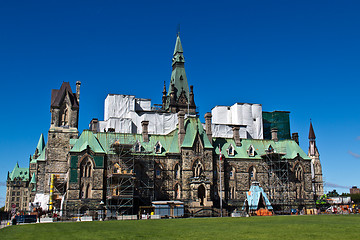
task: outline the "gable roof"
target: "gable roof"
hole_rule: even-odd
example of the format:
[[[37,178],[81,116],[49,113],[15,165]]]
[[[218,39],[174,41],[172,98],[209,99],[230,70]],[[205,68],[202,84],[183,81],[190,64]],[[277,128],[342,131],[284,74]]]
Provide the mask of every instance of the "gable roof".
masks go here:
[[[20,168],[18,164],[17,162],[14,168],[8,175],[10,181],[12,181],[16,178],[18,178],[22,181],[28,181],[29,179],[29,168]]]
[[[199,135],[200,138],[205,149],[206,148],[214,148],[211,144],[200,120],[198,117],[193,117],[189,116],[184,122],[185,131],[186,131],[183,143],[182,142],[182,147],[192,147],[194,144],[196,137]]]
[[[63,82],[60,89],[52,89],[51,98],[51,107],[59,108],[61,105],[67,93],[69,97],[72,109],[73,108],[79,108],[79,106],[76,93],[73,93],[70,86],[69,82]]]
[[[95,136],[92,131],[88,130],[84,130],[70,151],[71,152],[81,152],[85,150],[89,147],[90,149],[96,153],[105,153],[104,149],[102,147]]]

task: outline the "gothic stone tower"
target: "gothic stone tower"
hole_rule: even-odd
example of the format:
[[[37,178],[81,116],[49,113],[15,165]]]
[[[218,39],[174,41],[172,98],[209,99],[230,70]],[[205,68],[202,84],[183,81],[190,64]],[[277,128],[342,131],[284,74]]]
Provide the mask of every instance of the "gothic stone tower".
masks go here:
[[[312,124],[310,121],[309,140],[309,150],[308,155],[312,160],[312,165],[313,171],[312,175],[313,181],[313,186],[314,194],[316,199],[323,195],[324,191],[323,188],[322,169],[319,157],[319,152],[316,145],[316,137],[313,128]]]
[[[48,134],[48,139],[45,166],[45,181],[51,178],[51,174],[55,174],[56,184],[58,186],[64,183],[65,178],[68,171],[68,153],[70,150],[70,139],[74,139],[78,138],[78,122],[79,110],[80,88],[81,83],[78,81],[76,84],[76,93],[73,93],[68,82],[63,82],[63,83],[60,89],[53,89],[51,99],[51,125]],[[45,185],[43,190],[45,193],[49,193],[49,185]],[[62,186],[64,192],[66,186]],[[59,190],[60,186],[56,189]],[[57,194],[62,194],[61,192]]]
[[[178,33],[172,60],[172,71],[170,84],[168,93],[166,90],[166,86],[164,86],[163,95],[163,109],[174,113],[178,112],[182,110],[186,113],[195,114],[196,112],[196,106],[194,100],[193,86],[190,86],[190,92],[184,66],[185,61],[183,54],[183,50],[180,39],[179,35]]]

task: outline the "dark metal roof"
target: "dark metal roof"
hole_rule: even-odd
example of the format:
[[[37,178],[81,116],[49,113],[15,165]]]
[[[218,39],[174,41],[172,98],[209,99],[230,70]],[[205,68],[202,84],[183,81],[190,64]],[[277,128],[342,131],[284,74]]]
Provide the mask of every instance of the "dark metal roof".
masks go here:
[[[76,93],[73,93],[70,86],[69,82],[63,82],[60,89],[52,89],[51,100],[51,107],[59,108],[61,105],[67,93],[70,99],[72,109],[73,108],[79,108],[79,106]]]
[[[310,123],[309,138],[310,139],[315,139],[316,138],[313,128],[311,121]]]

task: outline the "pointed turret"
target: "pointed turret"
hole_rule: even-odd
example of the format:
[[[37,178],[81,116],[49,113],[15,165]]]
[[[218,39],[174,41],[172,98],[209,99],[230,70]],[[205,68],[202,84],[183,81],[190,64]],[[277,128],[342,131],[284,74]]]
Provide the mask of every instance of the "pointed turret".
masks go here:
[[[176,89],[176,98],[179,98],[183,90],[185,93],[186,98],[188,98],[189,94],[189,88],[185,71],[184,64],[185,62],[183,54],[183,50],[179,35],[177,35],[176,45],[175,45],[172,62],[172,71],[171,80],[168,93],[172,91],[172,86],[170,85],[174,84]]]
[[[30,183],[31,184],[36,184],[36,182],[35,173],[33,173]]]
[[[319,155],[316,145],[316,140],[315,142],[316,137],[314,132],[312,123],[310,120],[309,137],[309,156],[312,156]]]
[[[186,113],[192,113],[192,114],[196,113],[196,107],[195,103],[193,99],[193,92],[190,92],[184,65],[185,62],[183,54],[183,50],[179,34],[178,33],[177,37],[173,55],[172,62],[172,70],[171,79],[168,90],[167,94],[167,98],[165,106],[165,110],[172,112],[178,112],[182,110]]]
[[[309,136],[309,140],[311,141],[315,141],[316,137],[313,129],[312,122],[310,122]]]
[[[36,150],[38,154],[41,154],[45,146],[45,142],[43,134],[41,132],[41,136],[40,136],[35,152]]]
[[[320,155],[316,145],[316,138],[313,127],[312,123],[310,120],[309,137],[309,150],[308,155],[311,159],[312,169],[312,180],[313,184],[314,198],[315,200],[322,196],[324,192],[323,185],[322,174],[322,170],[321,163],[319,157]]]
[[[178,33],[177,36],[176,43],[173,55],[175,56],[177,53],[183,53],[183,50],[181,42],[179,35]]]
[[[166,101],[167,97],[166,84],[164,80],[163,96],[162,97],[162,108],[165,109],[166,107]]]

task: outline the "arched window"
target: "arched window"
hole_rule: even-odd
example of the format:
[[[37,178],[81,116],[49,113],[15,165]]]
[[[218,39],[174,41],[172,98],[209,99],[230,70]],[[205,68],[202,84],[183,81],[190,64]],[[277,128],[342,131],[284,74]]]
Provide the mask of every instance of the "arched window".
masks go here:
[[[200,161],[198,160],[197,160],[194,165],[193,170],[193,174],[194,172],[193,176],[196,177],[200,177],[202,175],[203,171],[203,167]]]
[[[235,187],[231,186],[233,187],[230,187],[229,194],[229,199],[235,199]]]
[[[90,190],[89,183],[86,187],[85,194],[85,198],[89,198],[89,194]]]
[[[229,173],[230,180],[231,179],[235,179],[236,175],[235,177],[236,171],[234,167],[231,167],[231,169]]]
[[[298,164],[298,166],[297,164],[294,171],[296,179],[301,182],[303,179],[303,171],[302,167]]]
[[[256,181],[256,168],[253,166],[252,165],[249,169],[249,184],[250,186],[252,182],[255,181]]]
[[[195,149],[194,149],[196,154],[198,154],[202,153],[202,146],[199,138],[198,138],[195,144]]]
[[[69,115],[67,106],[66,105],[62,111],[61,116],[61,126],[67,126],[68,124]]]
[[[80,176],[83,177],[91,177],[92,175],[92,164],[90,160],[88,159],[87,159],[83,161],[80,168]]]
[[[179,184],[176,184],[175,187],[175,199],[181,199],[181,188]]]
[[[91,177],[91,169],[92,171],[91,167],[92,168],[91,165],[90,161],[88,161],[87,164],[87,177]]]
[[[174,170],[174,178],[176,179],[180,179],[180,168],[179,164],[176,164]]]

